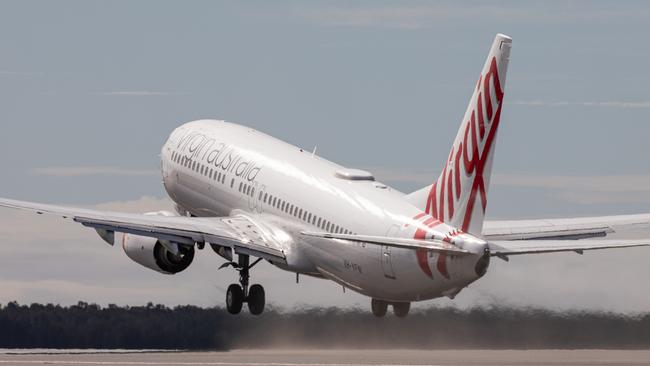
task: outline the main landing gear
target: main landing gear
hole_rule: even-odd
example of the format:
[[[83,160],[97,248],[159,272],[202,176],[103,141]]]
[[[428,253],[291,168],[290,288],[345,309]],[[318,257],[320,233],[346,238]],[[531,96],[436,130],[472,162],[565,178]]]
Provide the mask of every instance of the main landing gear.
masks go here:
[[[371,309],[373,314],[377,317],[382,317],[386,315],[389,303],[385,301],[376,299],[371,299]],[[408,315],[410,308],[410,302],[394,302],[389,304],[392,305],[395,316],[402,318],[406,317]]]
[[[250,313],[254,315],[259,315],[264,311],[265,303],[265,294],[264,289],[260,284],[255,284],[249,287],[249,270],[261,260],[261,257],[249,265],[250,259],[248,255],[239,255],[238,262],[230,262],[223,265],[222,268],[231,264],[239,272],[240,278],[239,280],[240,284],[232,284],[228,287],[226,297],[226,304],[228,312],[232,314],[239,314],[242,309],[244,301],[247,303]]]

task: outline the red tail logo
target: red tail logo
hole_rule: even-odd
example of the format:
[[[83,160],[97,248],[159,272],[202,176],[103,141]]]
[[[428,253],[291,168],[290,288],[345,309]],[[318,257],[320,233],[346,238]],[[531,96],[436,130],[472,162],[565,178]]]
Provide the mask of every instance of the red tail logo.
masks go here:
[[[429,193],[425,210],[430,215],[439,220],[460,228],[464,231],[469,231],[471,219],[477,195],[480,194],[483,212],[485,212],[487,201],[486,186],[483,175],[485,167],[492,149],[499,123],[502,104],[504,94],[500,82],[496,60],[493,56],[487,73],[479,78],[476,90],[476,104],[469,117],[461,128],[464,133],[457,140],[452,148],[447,162],[437,182],[433,184]],[[465,210],[462,212],[462,202],[469,193]],[[494,97],[491,92],[491,84],[495,90]]]

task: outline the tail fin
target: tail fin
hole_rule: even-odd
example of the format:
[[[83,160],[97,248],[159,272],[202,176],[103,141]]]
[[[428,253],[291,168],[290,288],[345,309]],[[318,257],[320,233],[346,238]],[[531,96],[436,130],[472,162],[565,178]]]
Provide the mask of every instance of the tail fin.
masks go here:
[[[487,193],[490,180],[497,130],[499,126],[508,63],[512,39],[504,34],[497,34],[491,47],[489,53],[448,158],[440,176],[434,184],[405,196],[408,201],[423,209],[427,213],[449,225],[475,235],[481,234],[487,201]]]

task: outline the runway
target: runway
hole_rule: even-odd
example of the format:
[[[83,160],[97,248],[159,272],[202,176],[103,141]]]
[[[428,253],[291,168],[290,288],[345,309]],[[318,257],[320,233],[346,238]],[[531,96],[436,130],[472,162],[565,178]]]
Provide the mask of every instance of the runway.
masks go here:
[[[74,351],[77,353],[53,353],[44,349],[39,353],[4,350],[0,355],[0,365],[72,365],[76,366],[93,365],[181,365],[250,366],[279,365],[294,366],[302,365],[311,366],[359,366],[370,365],[393,366],[420,365],[650,365],[650,350],[620,350],[437,350],[433,351],[413,350],[238,350],[226,352],[102,352]]]

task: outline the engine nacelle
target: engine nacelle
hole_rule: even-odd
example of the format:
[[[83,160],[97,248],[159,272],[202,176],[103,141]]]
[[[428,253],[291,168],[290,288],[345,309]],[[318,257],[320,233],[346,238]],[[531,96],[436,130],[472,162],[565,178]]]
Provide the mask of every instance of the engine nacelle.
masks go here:
[[[150,237],[127,234],[123,234],[122,245],[124,251],[130,259],[143,266],[164,274],[174,274],[183,271],[192,263],[195,251],[193,246],[178,245],[179,254],[175,255],[163,246],[158,239]]]

